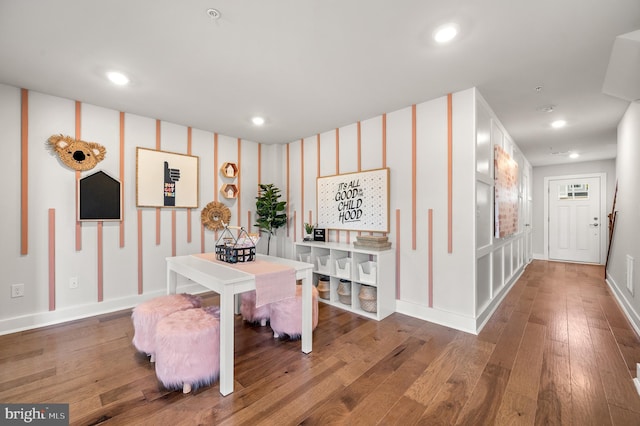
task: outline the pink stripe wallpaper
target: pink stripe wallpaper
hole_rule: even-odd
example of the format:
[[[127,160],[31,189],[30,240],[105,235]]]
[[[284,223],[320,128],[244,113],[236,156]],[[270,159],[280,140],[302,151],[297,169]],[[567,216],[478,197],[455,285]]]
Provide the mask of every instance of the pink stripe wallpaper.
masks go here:
[[[55,209],[51,208],[48,211],[48,288],[49,310],[51,311],[55,310],[55,298],[56,300],[55,286],[56,282],[55,277],[56,270],[55,259]]]
[[[29,131],[28,133],[29,123],[29,91],[25,89],[21,89],[21,145],[20,149],[21,153],[21,225],[20,239],[21,243],[20,250],[21,255],[28,255],[28,236],[29,225],[28,221],[29,215],[28,204],[29,192],[28,170],[29,168],[28,141]]]

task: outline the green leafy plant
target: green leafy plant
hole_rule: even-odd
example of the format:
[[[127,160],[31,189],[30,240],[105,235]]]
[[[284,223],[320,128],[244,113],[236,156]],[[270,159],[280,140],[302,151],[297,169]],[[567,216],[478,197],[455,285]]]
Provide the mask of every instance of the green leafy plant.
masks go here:
[[[267,256],[269,253],[271,236],[275,234],[276,230],[287,224],[287,216],[285,212],[286,208],[286,201],[278,201],[281,196],[280,189],[272,184],[259,184],[259,192],[256,198],[256,208],[257,220],[255,226],[259,227],[261,233],[268,233],[267,250]]]
[[[309,223],[304,223],[305,231],[308,234],[312,234],[314,229],[314,225],[313,225]]]

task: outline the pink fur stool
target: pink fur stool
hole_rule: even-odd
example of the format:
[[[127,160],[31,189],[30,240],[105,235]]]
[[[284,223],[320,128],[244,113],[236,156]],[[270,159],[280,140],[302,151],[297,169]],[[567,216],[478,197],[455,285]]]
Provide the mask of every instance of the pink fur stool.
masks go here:
[[[150,356],[150,361],[154,363],[156,342],[155,341],[156,329],[157,323],[163,318],[172,313],[188,309],[201,307],[201,299],[197,296],[186,294],[173,294],[171,295],[161,296],[141,303],[133,309],[132,315],[132,319],[134,327],[134,335],[132,343],[138,351],[143,352]]]
[[[278,338],[281,335],[287,335],[292,338],[299,338],[302,333],[302,286],[296,285],[296,297],[294,297],[271,303],[271,310],[270,325],[274,333],[274,338]],[[318,322],[318,291],[315,285],[312,289],[312,329],[316,329]]]
[[[210,385],[218,378],[220,369],[220,353],[219,349],[220,335],[219,307],[209,307],[198,309],[192,309],[176,312],[160,320],[157,326],[156,339],[156,375],[166,389],[183,389],[183,393],[189,393],[192,388]]]
[[[240,312],[244,320],[249,322],[256,323],[260,322],[261,326],[265,326],[267,321],[270,319],[270,306],[269,304],[258,307],[256,307],[256,290],[245,292],[240,294],[240,299],[241,303],[240,308]]]

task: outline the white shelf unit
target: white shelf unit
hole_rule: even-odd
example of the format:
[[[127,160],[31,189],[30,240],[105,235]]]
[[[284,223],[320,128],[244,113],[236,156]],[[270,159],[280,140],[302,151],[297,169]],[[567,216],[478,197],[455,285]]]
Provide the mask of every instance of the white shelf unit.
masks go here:
[[[321,302],[344,309],[375,320],[380,320],[395,312],[396,303],[395,298],[396,257],[394,248],[380,251],[355,248],[352,244],[319,242],[296,242],[294,251],[297,260],[314,264],[313,281],[316,287],[320,276],[324,275],[330,277],[330,295],[329,299],[318,298]],[[377,296],[377,303],[376,312],[369,312],[362,309],[360,305],[359,293],[362,285],[367,285],[376,288]],[[338,286],[341,279],[347,279],[351,281],[351,305],[340,302],[338,295]]]

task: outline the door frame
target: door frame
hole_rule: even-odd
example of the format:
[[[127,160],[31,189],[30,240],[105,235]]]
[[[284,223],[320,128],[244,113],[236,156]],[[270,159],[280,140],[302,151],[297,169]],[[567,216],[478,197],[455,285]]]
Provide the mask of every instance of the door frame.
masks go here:
[[[604,265],[606,254],[606,243],[609,231],[607,226],[603,226],[608,223],[606,209],[607,183],[606,178],[606,173],[590,173],[586,174],[580,174],[544,177],[544,216],[543,220],[544,228],[544,259],[549,261],[549,198],[550,190],[549,186],[551,180],[573,179],[592,178],[600,178],[600,217],[599,222],[601,226],[600,239],[600,259],[599,264]]]

